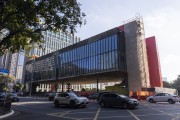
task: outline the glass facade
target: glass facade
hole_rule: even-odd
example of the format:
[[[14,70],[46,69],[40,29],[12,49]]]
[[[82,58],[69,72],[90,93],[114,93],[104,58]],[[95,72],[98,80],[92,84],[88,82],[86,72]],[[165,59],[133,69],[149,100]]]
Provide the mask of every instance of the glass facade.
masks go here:
[[[118,69],[118,37],[117,35],[114,35],[107,37],[90,43],[85,45],[80,46],[74,49],[60,53],[59,52],[58,59],[59,67],[58,65],[59,71],[59,76],[61,77],[74,76],[86,74],[90,74],[100,72],[107,71],[111,70]]]
[[[48,56],[42,56],[45,58],[41,58],[33,63],[34,62],[28,63],[26,65],[26,80],[32,80],[31,76],[33,76],[33,80],[49,80],[54,79],[57,77],[59,79],[69,77],[81,76],[105,72],[118,71],[126,71],[125,52],[125,48],[124,35],[121,31],[120,33],[116,33],[112,35],[107,36],[100,39],[93,40],[86,42],[82,41],[82,44],[76,45],[74,45],[68,49],[64,49],[57,51],[56,50],[56,54],[52,54]],[[35,71],[33,75],[31,74],[32,70]]]
[[[80,38],[78,37],[76,37],[71,34],[66,33],[61,31],[56,32],[50,31],[46,31],[42,32],[43,37],[42,38],[42,39],[44,42],[42,46],[44,48],[40,48],[35,44],[31,46],[35,49],[32,49],[29,54],[30,56],[35,55],[40,56],[45,55],[54,51],[64,48],[68,46],[76,43],[80,41]]]

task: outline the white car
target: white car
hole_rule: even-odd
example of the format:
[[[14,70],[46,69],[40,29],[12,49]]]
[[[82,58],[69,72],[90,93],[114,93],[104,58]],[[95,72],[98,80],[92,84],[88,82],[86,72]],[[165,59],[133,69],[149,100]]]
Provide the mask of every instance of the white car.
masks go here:
[[[147,97],[147,101],[151,103],[162,102],[169,102],[170,104],[174,104],[174,103],[179,101],[179,97],[176,95],[171,94],[167,93],[158,93],[153,96],[151,96]]]
[[[85,107],[88,103],[89,102],[88,99],[85,97],[80,97],[75,94],[76,93],[70,92],[62,92],[64,93],[60,93],[56,95],[54,99],[54,103],[55,107],[59,107],[59,105],[67,105],[73,108],[78,107],[76,106]]]

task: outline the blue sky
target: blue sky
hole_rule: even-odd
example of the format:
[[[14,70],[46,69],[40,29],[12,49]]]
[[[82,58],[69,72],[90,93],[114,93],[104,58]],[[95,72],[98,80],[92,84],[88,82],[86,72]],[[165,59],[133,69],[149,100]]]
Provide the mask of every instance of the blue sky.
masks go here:
[[[81,9],[86,15],[87,24],[78,29],[77,34],[82,40],[90,37],[110,29],[118,26],[122,25],[124,21],[134,18],[138,12],[143,18],[145,30],[145,37],[156,36],[157,41],[160,59],[161,69],[163,77],[167,77],[169,81],[173,80],[177,78],[178,74],[180,75],[180,31],[180,9],[179,4],[180,6],[180,0],[77,0],[82,4]]]

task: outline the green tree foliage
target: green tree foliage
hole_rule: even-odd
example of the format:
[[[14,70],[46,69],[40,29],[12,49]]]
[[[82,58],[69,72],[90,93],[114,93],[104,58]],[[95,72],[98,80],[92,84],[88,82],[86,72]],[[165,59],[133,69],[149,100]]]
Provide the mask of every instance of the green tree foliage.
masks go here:
[[[18,92],[18,91],[23,89],[24,85],[20,83],[16,83],[13,87],[13,90],[17,92]]]
[[[9,74],[10,75],[7,75],[0,73],[0,83],[1,87],[0,88],[3,90],[9,90],[8,84],[11,83],[13,83],[15,81],[15,77]]]
[[[165,81],[163,81],[163,87],[166,88],[172,88],[171,84],[169,82]]]
[[[55,31],[59,30],[71,32],[71,33],[75,32],[77,26],[81,26],[86,21],[82,18],[84,18],[85,14],[81,12],[80,5],[76,0],[1,0],[0,3],[0,17],[1,15],[0,24],[0,54],[4,53],[6,49],[8,49],[13,53],[23,49],[23,50],[27,47],[29,50],[31,43],[35,43],[39,44],[43,42],[41,38],[42,38],[42,31],[51,30]]]
[[[178,90],[178,94],[180,95],[180,76],[179,74],[176,80],[175,80],[171,83],[172,87]]]

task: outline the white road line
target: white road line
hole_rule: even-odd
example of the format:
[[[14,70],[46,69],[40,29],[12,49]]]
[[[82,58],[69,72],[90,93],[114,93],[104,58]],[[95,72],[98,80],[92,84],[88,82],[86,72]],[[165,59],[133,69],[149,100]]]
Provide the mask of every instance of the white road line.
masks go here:
[[[127,110],[136,120],[140,120],[138,117],[129,110]]]
[[[178,120],[180,118],[180,114],[179,114],[175,116],[172,120]]]
[[[101,109],[100,107],[98,110],[99,111],[97,111],[95,116],[93,120],[97,120],[99,113]]]
[[[65,112],[63,114],[59,115],[59,117],[63,116],[71,112],[72,111],[69,111]]]
[[[173,115],[168,113],[154,108],[149,106],[143,105],[152,109],[160,112],[170,116],[175,116]]]

